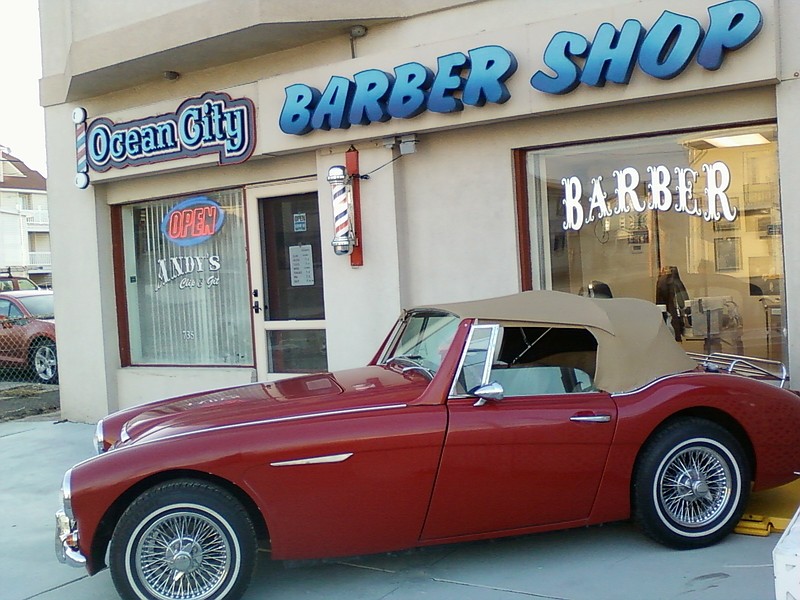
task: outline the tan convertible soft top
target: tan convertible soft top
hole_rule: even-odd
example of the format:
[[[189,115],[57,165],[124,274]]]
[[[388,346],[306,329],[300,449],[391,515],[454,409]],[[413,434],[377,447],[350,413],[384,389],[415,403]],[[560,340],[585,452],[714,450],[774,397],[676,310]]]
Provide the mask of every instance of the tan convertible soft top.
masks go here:
[[[460,317],[503,322],[528,322],[534,325],[549,325],[567,327],[585,327],[594,335],[598,342],[595,384],[598,388],[612,393],[630,391],[643,386],[661,376],[692,370],[697,366],[675,340],[663,321],[660,310],[651,302],[630,298],[599,299],[554,291],[529,291],[511,295],[483,300],[433,306],[429,307],[444,310]]]

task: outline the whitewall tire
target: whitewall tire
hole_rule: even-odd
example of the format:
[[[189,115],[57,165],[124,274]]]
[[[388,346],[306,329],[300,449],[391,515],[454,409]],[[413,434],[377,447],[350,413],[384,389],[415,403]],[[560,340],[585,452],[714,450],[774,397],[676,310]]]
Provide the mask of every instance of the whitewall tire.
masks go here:
[[[252,523],[242,505],[227,491],[208,483],[190,480],[178,480],[156,486],[138,497],[123,514],[112,536],[109,561],[113,582],[121,596],[129,600],[232,600],[241,596],[249,583],[255,565],[256,538]]]
[[[750,487],[750,467],[741,445],[731,433],[716,423],[698,418],[685,418],[674,422],[655,434],[644,447],[637,462],[633,480],[633,518],[648,536],[665,545],[683,549],[703,547],[716,543],[732,531],[740,519],[746,505]]]

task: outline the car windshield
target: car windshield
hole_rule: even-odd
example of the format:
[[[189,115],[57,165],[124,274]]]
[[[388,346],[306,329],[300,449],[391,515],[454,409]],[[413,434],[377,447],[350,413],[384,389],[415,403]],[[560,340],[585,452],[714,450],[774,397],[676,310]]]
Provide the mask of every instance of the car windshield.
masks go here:
[[[43,319],[51,319],[54,317],[53,298],[53,294],[43,294],[45,295],[28,296],[19,298],[19,300],[33,317]]]
[[[388,363],[393,361],[410,366],[415,365],[423,368],[432,375],[439,369],[442,360],[450,346],[460,322],[458,318],[450,314],[427,312],[413,312],[406,316],[394,342],[390,347],[393,348],[383,362]]]

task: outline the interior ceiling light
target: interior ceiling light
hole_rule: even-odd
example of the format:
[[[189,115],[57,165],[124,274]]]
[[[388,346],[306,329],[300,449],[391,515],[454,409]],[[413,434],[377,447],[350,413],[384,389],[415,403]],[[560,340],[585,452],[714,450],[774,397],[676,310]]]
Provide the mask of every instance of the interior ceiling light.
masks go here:
[[[702,140],[718,148],[726,148],[770,144],[769,140],[761,134],[757,133],[744,134],[731,136],[724,136],[712,138],[707,138]]]

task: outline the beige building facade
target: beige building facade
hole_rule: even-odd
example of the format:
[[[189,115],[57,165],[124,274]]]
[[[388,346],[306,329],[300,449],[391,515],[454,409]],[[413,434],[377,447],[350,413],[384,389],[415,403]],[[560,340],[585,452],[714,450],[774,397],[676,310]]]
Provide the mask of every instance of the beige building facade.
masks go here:
[[[469,300],[539,288],[641,297],[663,305],[666,320],[688,351],[729,352],[784,362],[792,373],[800,372],[800,326],[789,309],[800,295],[800,278],[791,258],[800,255],[800,219],[793,207],[794,190],[800,189],[798,115],[792,101],[800,90],[800,42],[792,34],[800,23],[800,6],[775,0],[687,1],[579,0],[559,3],[525,0],[285,3],[263,0],[191,0],[124,2],[40,1],[43,48],[42,102],[46,116],[51,230],[62,409],[66,418],[90,422],[118,409],[163,397],[310,371],[355,367],[370,360],[401,309],[415,305]]]

